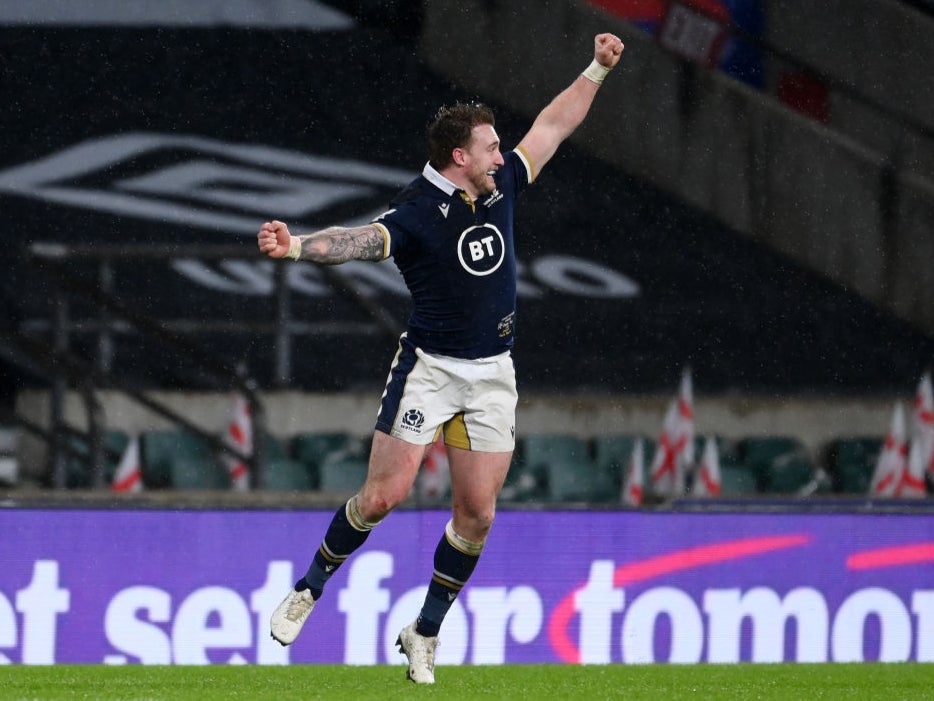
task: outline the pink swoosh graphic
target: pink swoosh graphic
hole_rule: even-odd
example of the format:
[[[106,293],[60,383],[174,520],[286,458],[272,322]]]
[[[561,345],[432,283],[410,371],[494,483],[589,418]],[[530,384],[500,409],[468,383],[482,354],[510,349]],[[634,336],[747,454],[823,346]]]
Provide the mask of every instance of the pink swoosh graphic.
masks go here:
[[[876,549],[854,554],[847,558],[846,565],[849,569],[862,570],[916,564],[930,562],[934,563],[934,542],[929,542],[909,545],[905,545]]]
[[[812,540],[811,535],[791,535],[753,538],[701,546],[656,557],[618,567],[614,573],[613,584],[617,587],[680,571],[716,564],[806,544]],[[555,608],[548,625],[548,634],[552,647],[564,662],[580,664],[580,651],[568,635],[567,629],[575,613],[574,600],[576,593],[582,589],[583,585],[567,595]]]

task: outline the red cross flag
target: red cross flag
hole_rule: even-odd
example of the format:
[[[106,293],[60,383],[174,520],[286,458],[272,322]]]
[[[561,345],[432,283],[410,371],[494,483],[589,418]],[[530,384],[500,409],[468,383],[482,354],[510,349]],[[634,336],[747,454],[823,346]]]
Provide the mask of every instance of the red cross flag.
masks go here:
[[[894,496],[901,483],[903,474],[906,468],[907,452],[907,442],[904,415],[904,411],[900,403],[896,403],[893,413],[889,430],[885,437],[883,446],[877,459],[869,490],[870,496],[887,497]]]
[[[226,445],[236,448],[245,456],[251,456],[253,448],[253,436],[251,410],[249,403],[244,396],[237,393],[234,398],[229,422],[223,438]],[[249,491],[249,470],[246,463],[233,455],[224,452],[222,456],[222,462],[226,467],[230,476],[232,489],[236,491]]]
[[[704,451],[696,473],[691,493],[695,496],[720,496],[722,484],[717,444],[715,438],[707,437],[705,442]]]
[[[118,492],[137,493],[143,490],[140,455],[139,440],[137,436],[133,436],[126,447],[112,479],[111,490]]]
[[[659,439],[650,475],[653,492],[661,496],[677,496],[683,493],[685,473],[694,462],[694,419],[692,386],[690,370],[686,368],[683,372],[678,399],[670,404],[665,416],[661,435]]]
[[[896,496],[911,498],[923,498],[926,494],[926,486],[924,476],[924,465],[921,448],[918,443],[913,441],[910,448],[906,469],[902,473],[902,477],[896,491]]]
[[[914,402],[912,445],[918,444],[919,457],[923,471],[929,473],[934,477],[934,398],[932,398],[932,382],[930,372],[925,372],[919,382]]]
[[[685,436],[686,440],[682,456],[684,466],[689,467],[695,463],[694,444],[695,432],[693,394],[691,374],[689,368],[684,368],[679,391],[678,408],[679,434]]]
[[[644,444],[643,439],[639,438],[634,443],[622,485],[620,500],[623,504],[637,507],[643,504],[644,459]]]

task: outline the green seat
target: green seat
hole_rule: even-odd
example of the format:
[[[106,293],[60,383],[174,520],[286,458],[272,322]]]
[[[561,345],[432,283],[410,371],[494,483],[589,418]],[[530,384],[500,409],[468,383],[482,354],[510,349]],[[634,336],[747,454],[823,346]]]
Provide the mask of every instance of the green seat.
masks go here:
[[[619,486],[612,484],[605,474],[598,471],[595,463],[590,460],[574,460],[554,459],[547,464],[546,469],[547,500],[553,502],[616,502],[619,498]]]
[[[90,460],[90,447],[87,434],[72,435],[67,438],[68,445],[72,449],[65,453],[66,484],[67,488],[88,488],[92,486],[92,480]],[[103,437],[104,447],[104,472],[105,480],[109,484],[112,480],[124,451],[129,442],[129,435],[122,430],[110,429],[104,431]]]
[[[222,490],[231,488],[230,477],[225,468],[210,456],[180,455],[172,458],[170,465],[170,486],[175,489],[186,490]]]
[[[587,470],[582,468],[581,461],[571,461],[563,459],[552,459],[544,466],[545,482],[547,486],[547,501],[555,502],[586,501],[589,496],[590,486],[586,477]]]
[[[755,476],[758,491],[766,493],[791,494],[797,492],[814,480],[815,469],[805,447],[797,438],[786,436],[770,436],[744,438],[738,445],[739,456],[743,463]]]
[[[267,490],[290,491],[294,490],[305,491],[313,488],[311,475],[308,466],[303,462],[289,457],[282,442],[274,436],[267,434],[266,443],[266,461],[265,472],[263,476],[263,488]]]
[[[587,439],[567,434],[552,433],[528,434],[521,439],[525,469],[534,474],[544,475],[547,471],[547,465],[551,462],[581,462],[588,461],[590,451]]]
[[[832,442],[829,448],[828,463],[834,492],[864,494],[868,492],[879,455],[884,444],[884,437],[857,436],[838,439]]]
[[[654,441],[645,437],[634,434],[621,434],[598,435],[593,438],[594,468],[599,474],[599,479],[606,485],[608,490],[614,490],[614,499],[618,499],[634,447],[637,440],[641,439],[643,443],[644,465],[646,472],[650,469],[655,447]]]
[[[527,470],[521,441],[517,441],[514,449],[510,466],[502,489],[499,496],[500,501],[524,503],[544,500],[547,496],[543,476],[534,474]]]
[[[0,486],[14,486],[17,480],[19,468],[17,460],[19,437],[18,429],[14,425],[0,424]]]
[[[720,467],[721,479],[721,496],[740,496],[756,494],[758,490],[756,477],[752,470],[741,464],[725,464],[721,463]]]
[[[293,459],[303,464],[309,476],[310,488],[315,489],[320,488],[320,467],[323,460],[330,454],[346,449],[353,440],[348,434],[340,432],[309,432],[296,435],[291,441],[291,454]]]
[[[362,441],[350,439],[346,448],[328,454],[321,462],[319,468],[319,489],[325,491],[348,492],[354,492],[360,489],[366,479],[368,468],[368,448]]]
[[[189,489],[227,489],[232,484],[226,470],[215,457],[211,447],[204,439],[186,430],[154,430],[144,432],[141,437],[141,456],[143,479],[147,487]]]
[[[311,476],[305,464],[291,459],[268,459],[264,476],[263,488],[267,490],[290,491],[294,490],[305,491],[313,489]]]
[[[551,501],[568,501],[581,499],[581,492],[589,490],[587,486],[574,487],[573,481],[579,467],[590,463],[590,452],[589,443],[586,439],[568,434],[554,433],[525,434],[520,440],[522,453],[522,478],[528,486],[525,497],[528,501],[539,498]]]

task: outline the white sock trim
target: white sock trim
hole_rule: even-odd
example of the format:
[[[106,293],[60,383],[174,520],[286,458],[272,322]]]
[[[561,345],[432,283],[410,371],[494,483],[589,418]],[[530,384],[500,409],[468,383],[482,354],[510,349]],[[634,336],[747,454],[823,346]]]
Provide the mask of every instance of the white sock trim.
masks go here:
[[[453,518],[445,525],[445,533],[449,543],[458,550],[468,555],[476,557],[480,555],[485,545],[485,540],[480,542],[476,542],[468,540],[457,534],[454,530],[453,523]]]
[[[379,521],[371,523],[362,518],[357,507],[357,495],[355,495],[345,504],[345,513],[348,521],[353,528],[361,532],[370,531],[374,527],[379,524]]]

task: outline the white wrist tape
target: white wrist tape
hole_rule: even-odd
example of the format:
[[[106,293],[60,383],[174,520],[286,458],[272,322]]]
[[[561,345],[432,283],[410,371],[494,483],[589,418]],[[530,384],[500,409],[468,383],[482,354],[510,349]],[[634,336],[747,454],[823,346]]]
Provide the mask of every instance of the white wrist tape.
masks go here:
[[[289,250],[286,256],[294,260],[299,260],[301,253],[301,239],[296,236],[290,236]]]
[[[598,85],[602,84],[611,69],[602,65],[594,59],[591,63],[582,73],[584,77]]]

